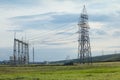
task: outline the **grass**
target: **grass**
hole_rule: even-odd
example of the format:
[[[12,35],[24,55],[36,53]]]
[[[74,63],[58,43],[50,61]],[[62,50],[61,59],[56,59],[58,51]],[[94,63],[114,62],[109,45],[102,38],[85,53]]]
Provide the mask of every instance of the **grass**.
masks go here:
[[[36,66],[29,67],[31,66],[21,67],[16,67],[4,66],[0,66],[0,80],[120,80],[120,62],[110,62],[108,63],[95,63],[91,65],[87,66],[89,65],[82,65],[66,66],[37,66],[35,67]]]

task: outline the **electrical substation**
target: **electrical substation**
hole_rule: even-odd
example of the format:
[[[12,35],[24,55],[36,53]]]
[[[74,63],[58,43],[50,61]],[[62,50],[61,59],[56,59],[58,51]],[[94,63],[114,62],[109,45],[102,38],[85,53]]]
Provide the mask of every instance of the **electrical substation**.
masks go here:
[[[28,64],[29,64],[29,44],[21,40],[14,38],[14,47],[13,52],[14,52],[12,57],[11,55],[11,61],[10,59],[11,63],[11,64],[15,65]]]
[[[87,12],[85,6],[84,7],[80,16],[78,23],[78,59],[80,64],[91,63],[92,63],[91,48],[90,43],[89,30],[90,28],[88,24],[88,17]],[[29,64],[29,43],[25,41],[14,38],[14,43],[13,52],[13,56],[10,56],[10,60],[11,64],[16,65]],[[35,52],[34,54],[34,47],[33,49],[33,53],[32,57],[33,59],[33,63],[35,62],[34,59],[35,59],[34,56]]]

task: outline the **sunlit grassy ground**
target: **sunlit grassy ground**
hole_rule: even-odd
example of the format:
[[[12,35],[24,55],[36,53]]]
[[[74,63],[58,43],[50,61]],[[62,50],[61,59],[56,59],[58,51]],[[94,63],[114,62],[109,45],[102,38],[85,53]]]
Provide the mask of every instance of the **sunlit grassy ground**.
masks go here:
[[[5,67],[1,66],[0,69],[0,80],[120,80],[120,62],[112,62],[110,63],[94,63],[94,64],[89,66],[87,65],[82,65],[66,66],[37,66],[35,67],[36,66],[30,67],[7,67],[7,66]]]

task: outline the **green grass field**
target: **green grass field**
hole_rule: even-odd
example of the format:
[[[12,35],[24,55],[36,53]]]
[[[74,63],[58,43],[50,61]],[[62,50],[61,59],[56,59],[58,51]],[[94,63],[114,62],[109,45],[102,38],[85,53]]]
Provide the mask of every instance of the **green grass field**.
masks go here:
[[[91,65],[87,66],[89,65],[82,65],[66,66],[35,66],[29,67],[31,66],[23,67],[14,67],[4,66],[0,66],[0,80],[120,80],[120,62],[111,62],[109,63],[95,63]]]

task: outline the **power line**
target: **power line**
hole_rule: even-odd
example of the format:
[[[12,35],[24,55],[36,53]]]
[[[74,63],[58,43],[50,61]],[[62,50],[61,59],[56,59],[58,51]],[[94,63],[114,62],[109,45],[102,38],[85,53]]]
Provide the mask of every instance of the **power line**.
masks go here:
[[[56,31],[58,31],[58,29],[66,28],[65,27],[66,25],[63,26],[58,28],[59,27],[55,28],[53,29],[55,30],[52,30],[42,35],[42,33],[40,36],[40,34],[37,36],[29,39],[30,41],[33,40],[37,39],[43,36],[45,36],[52,33]]]
[[[51,36],[55,36],[60,35],[60,32],[62,33],[63,32],[73,30],[71,29],[65,29],[62,31],[58,31],[57,33],[48,34],[47,36],[44,35],[42,36],[31,40],[31,42],[36,40],[40,40],[41,37],[41,40],[43,36],[43,39],[50,37],[51,39]]]
[[[62,37],[55,39],[51,39],[47,41],[55,41],[53,42],[58,41],[69,40],[71,38],[75,35],[75,33],[70,36],[66,38],[62,38],[64,37],[60,38]]]
[[[72,43],[76,43],[78,41],[74,40],[72,41],[60,42],[44,42],[46,43],[42,42],[36,43],[38,44],[49,45],[60,45]],[[41,46],[43,45],[39,45]]]
[[[51,36],[46,36],[46,38],[43,38],[42,40],[50,39],[50,40],[63,39],[63,37],[61,38],[61,37],[60,38],[54,38],[54,39],[51,39]],[[54,34],[54,37],[60,35],[59,32]],[[73,30],[72,28],[71,29],[65,30],[61,32],[70,31],[70,30]],[[72,36],[77,33],[75,32],[68,36]],[[41,40],[35,40],[30,42],[42,41]],[[56,35],[56,34],[58,34]]]
[[[48,42],[52,42],[61,41],[72,40],[70,39],[74,37],[73,36],[77,33],[72,34],[72,35],[68,37],[63,37],[65,38],[62,37],[54,39],[46,40],[47,39],[38,41],[30,42],[34,44],[36,43],[36,44],[40,42],[43,43]]]

